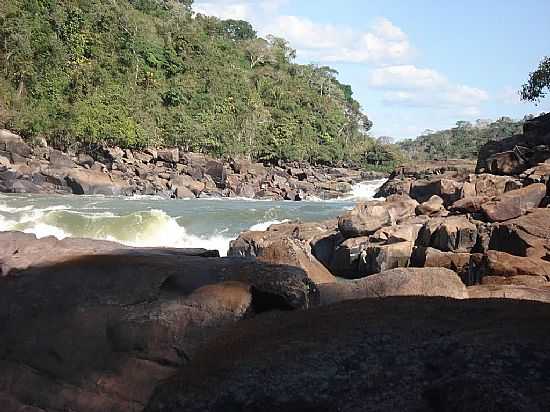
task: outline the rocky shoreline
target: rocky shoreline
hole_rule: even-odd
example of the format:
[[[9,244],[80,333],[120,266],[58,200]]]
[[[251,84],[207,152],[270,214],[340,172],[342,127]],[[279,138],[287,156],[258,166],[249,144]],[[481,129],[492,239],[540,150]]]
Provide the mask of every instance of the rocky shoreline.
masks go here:
[[[550,114],[526,122],[524,134],[502,142],[481,151],[476,174],[466,165],[455,164],[406,167],[396,170],[377,195],[386,199],[361,203],[335,220],[313,223],[291,222],[272,226],[266,231],[248,231],[232,242],[228,257],[220,259],[215,251],[124,247],[115,243],[78,239],[40,238],[16,232],[0,233],[0,368],[0,399],[7,412],[72,410],[80,412],[129,411],[270,411],[491,410],[520,411],[545,410],[549,403],[550,325],[550,162],[540,153],[550,153]]]
[[[236,197],[279,200],[334,199],[349,193],[354,183],[387,177],[385,173],[367,172],[356,169],[312,165],[298,162],[285,163],[281,162],[277,165],[266,165],[245,160],[222,161],[202,154],[185,152],[177,148],[146,149],[142,151],[103,146],[90,154],[64,152],[48,147],[45,143],[29,145],[19,136],[7,130],[0,130],[0,192],[11,193],[55,193],[60,194],[129,196],[136,195],[154,195],[166,198],[187,198]]]

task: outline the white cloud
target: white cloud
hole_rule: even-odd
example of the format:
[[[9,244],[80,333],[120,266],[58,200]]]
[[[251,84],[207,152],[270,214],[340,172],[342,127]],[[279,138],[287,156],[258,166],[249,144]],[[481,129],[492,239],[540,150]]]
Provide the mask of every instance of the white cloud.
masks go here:
[[[369,77],[369,86],[384,90],[383,99],[386,104],[397,104],[410,107],[423,107],[451,109],[456,109],[459,114],[465,116],[475,116],[479,114],[481,104],[490,98],[485,90],[460,84],[453,83],[443,75],[435,70],[418,68],[413,65],[400,65],[380,68],[373,70]]]
[[[331,24],[314,22],[310,19],[298,16],[281,14],[281,9],[287,1],[283,0],[268,1],[224,0],[209,0],[195,2],[194,10],[202,14],[213,15],[223,19],[244,19],[253,22],[261,35],[273,34],[287,39],[293,47],[297,49],[298,56],[301,60],[322,62],[343,62],[385,64],[404,62],[413,54],[413,49],[405,33],[386,18],[379,18],[366,30],[355,30],[348,27]]]

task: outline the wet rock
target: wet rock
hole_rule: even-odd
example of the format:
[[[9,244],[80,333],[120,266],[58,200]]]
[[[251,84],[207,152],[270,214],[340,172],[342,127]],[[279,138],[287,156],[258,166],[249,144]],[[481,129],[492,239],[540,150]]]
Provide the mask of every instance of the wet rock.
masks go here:
[[[500,196],[493,201],[487,202],[482,205],[482,209],[488,220],[494,222],[501,222],[519,217],[526,213],[528,210],[539,207],[543,199],[546,195],[546,185],[541,183],[530,185],[524,188],[511,191]]]

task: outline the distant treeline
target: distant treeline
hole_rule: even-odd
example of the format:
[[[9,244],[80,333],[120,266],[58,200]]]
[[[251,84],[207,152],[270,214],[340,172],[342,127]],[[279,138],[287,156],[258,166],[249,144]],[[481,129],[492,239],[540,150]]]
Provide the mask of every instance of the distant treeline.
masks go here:
[[[480,148],[486,143],[492,140],[500,140],[521,133],[523,125],[525,119],[520,121],[515,121],[508,117],[503,117],[495,121],[487,121],[479,120],[475,123],[463,121],[457,122],[456,127],[447,130],[433,131],[429,130],[415,139],[407,139],[399,142],[398,145],[404,154],[411,160],[433,160],[456,159],[476,159]]]
[[[10,128],[28,137],[42,136],[55,145],[70,146],[110,144],[128,147],[175,145],[194,151],[229,157],[245,156],[260,160],[301,160],[330,163],[352,161],[382,167],[391,165],[398,156],[395,146],[382,144],[366,134],[372,125],[353,96],[351,86],[339,83],[333,68],[294,64],[295,52],[284,39],[273,37],[261,38],[247,21],[225,20],[194,14],[191,0],[11,0],[0,2],[0,127]]]

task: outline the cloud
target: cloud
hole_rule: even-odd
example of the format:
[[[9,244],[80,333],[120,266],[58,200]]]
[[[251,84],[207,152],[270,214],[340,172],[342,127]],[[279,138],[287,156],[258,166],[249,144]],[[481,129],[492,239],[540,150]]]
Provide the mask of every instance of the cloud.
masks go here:
[[[271,34],[285,38],[297,51],[298,56],[301,60],[332,63],[364,63],[387,64],[404,62],[413,55],[413,49],[405,33],[386,18],[378,18],[365,30],[356,30],[343,26],[325,23],[320,23],[304,17],[284,14],[280,12],[288,0],[263,1],[229,0],[209,0],[196,2],[194,8],[198,13],[216,16],[223,19],[244,19],[253,22],[261,35],[265,36]]]
[[[403,31],[384,18],[378,18],[366,31],[360,31],[336,25],[317,23],[307,18],[295,16],[279,16],[272,23],[268,25],[267,30],[274,34],[287,38],[293,46],[297,48],[298,55],[309,60],[326,62],[387,64],[405,61],[413,55],[413,50],[407,37]]]
[[[464,116],[474,116],[479,114],[481,104],[489,99],[489,95],[485,90],[460,84],[453,83],[442,74],[432,69],[424,69],[411,65],[399,65],[374,69],[369,75],[369,86],[385,91],[383,92],[383,103],[411,107],[458,109],[458,113]]]

